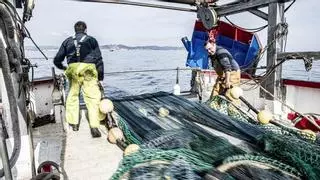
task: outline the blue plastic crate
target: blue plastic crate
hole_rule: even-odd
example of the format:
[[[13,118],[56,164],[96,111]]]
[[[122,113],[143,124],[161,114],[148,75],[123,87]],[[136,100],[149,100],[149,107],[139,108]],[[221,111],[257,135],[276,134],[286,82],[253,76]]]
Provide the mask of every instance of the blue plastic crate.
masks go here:
[[[204,45],[208,38],[208,33],[206,32],[199,31],[194,31],[191,43],[187,38],[183,38],[182,41],[188,52],[188,58],[187,56],[186,66],[189,67],[195,68],[208,69],[209,67],[208,54],[205,48],[204,49]]]
[[[232,55],[242,69],[249,68],[258,65],[254,63],[261,50],[261,45],[256,35],[233,26],[227,23],[220,21],[219,26],[215,31],[217,31],[216,41],[217,45],[221,46],[227,49]],[[186,66],[194,68],[207,69],[209,68],[208,58],[208,54],[204,47],[204,43],[208,40],[209,34],[205,29],[200,21],[196,21],[194,31],[190,42],[186,37],[182,39],[183,43],[186,48],[188,52],[188,58],[187,56]]]
[[[256,59],[257,55],[259,54],[260,48],[260,44],[257,38],[254,34],[253,36],[250,44],[246,44],[242,42],[234,40],[228,37],[220,35],[218,35],[216,41],[218,43],[216,44],[225,48],[231,53],[233,57],[238,63],[241,68],[248,68],[253,65],[253,63]]]

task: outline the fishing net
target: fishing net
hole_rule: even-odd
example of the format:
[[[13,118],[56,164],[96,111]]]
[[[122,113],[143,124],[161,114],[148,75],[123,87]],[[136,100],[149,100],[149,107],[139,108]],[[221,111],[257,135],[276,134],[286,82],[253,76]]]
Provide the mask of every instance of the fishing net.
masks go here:
[[[236,106],[232,103],[223,97],[221,96],[214,96],[211,100],[206,103],[211,107],[211,108],[216,110],[231,117],[232,117],[236,120],[255,125],[259,125],[261,129],[263,129],[269,132],[270,132],[281,135],[296,136],[300,138],[314,142],[316,142],[317,139],[316,134],[311,134],[293,127],[289,127],[285,125],[278,122],[275,124],[270,124],[260,125],[256,118],[243,111],[242,109]]]
[[[161,92],[157,93],[113,99],[115,110],[118,115],[118,123],[123,132],[128,143],[140,144],[140,150],[124,157],[112,179],[196,179],[207,178],[230,179],[251,179],[257,177],[268,179],[293,179],[297,178],[320,179],[319,174],[319,149],[318,145],[305,140],[280,127],[274,126],[280,131],[287,132],[282,134],[259,125],[256,121],[240,111],[236,112],[237,117],[230,117],[228,112],[224,114],[205,104],[190,101],[182,97],[175,96],[168,93]],[[233,165],[224,171],[218,168],[229,164]],[[230,136],[235,137],[237,141],[229,140]],[[222,132],[222,136],[218,136],[218,134]]]
[[[291,174],[293,176],[297,176],[297,177],[301,176],[301,175],[298,170],[279,161],[274,159],[259,155],[255,155],[248,154],[244,155],[241,155],[233,156],[226,158],[220,168],[222,172],[227,171],[232,167],[236,167],[239,165],[245,165],[243,164],[251,165],[249,164],[260,165],[265,166],[271,168],[271,166],[273,170],[281,171],[285,173]],[[226,170],[222,170],[222,167],[225,167]]]
[[[170,162],[168,161],[155,161],[140,165],[131,169],[130,173],[126,174],[131,179],[158,179],[159,177],[163,177],[166,179],[191,179],[200,180],[201,178],[200,176],[193,172],[193,171],[190,165],[185,161],[181,159],[180,159],[175,160]]]
[[[260,137],[259,143],[261,148],[262,146],[264,150],[268,155],[278,159],[285,163],[289,164],[299,170],[299,171],[305,178],[310,179],[320,179],[320,146],[316,144],[312,144],[306,141],[289,136],[284,136],[266,134]]]

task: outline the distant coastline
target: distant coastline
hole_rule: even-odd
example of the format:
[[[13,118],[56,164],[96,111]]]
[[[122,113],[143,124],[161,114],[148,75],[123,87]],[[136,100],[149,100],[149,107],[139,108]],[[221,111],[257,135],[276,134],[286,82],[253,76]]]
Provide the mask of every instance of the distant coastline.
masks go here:
[[[110,50],[110,51],[119,50],[182,50],[186,49],[184,47],[170,46],[157,46],[153,45],[147,46],[130,46],[119,44],[113,44],[109,45],[104,45],[100,46],[101,49]],[[40,46],[40,49],[43,50],[56,50],[60,47],[56,46]],[[26,45],[25,50],[33,51],[38,49],[37,48],[33,46],[27,46]]]
[[[130,46],[119,44],[117,45],[106,45],[100,46],[102,50],[103,49],[118,50],[124,49],[127,50],[181,50],[185,47],[166,46],[157,46],[153,45],[149,46]]]

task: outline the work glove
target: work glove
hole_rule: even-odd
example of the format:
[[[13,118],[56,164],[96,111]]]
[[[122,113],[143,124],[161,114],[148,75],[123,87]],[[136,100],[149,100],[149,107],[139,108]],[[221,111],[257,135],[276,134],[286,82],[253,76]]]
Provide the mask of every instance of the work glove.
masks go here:
[[[99,81],[98,84],[99,82],[99,86],[104,87],[103,81]]]
[[[102,98],[103,100],[104,96],[104,90],[103,81],[98,81],[98,85],[101,93],[102,95],[101,99]]]
[[[227,89],[231,88],[231,83],[229,81],[225,81],[225,86]]]
[[[98,81],[98,85],[101,92],[104,92],[104,88],[103,81]]]

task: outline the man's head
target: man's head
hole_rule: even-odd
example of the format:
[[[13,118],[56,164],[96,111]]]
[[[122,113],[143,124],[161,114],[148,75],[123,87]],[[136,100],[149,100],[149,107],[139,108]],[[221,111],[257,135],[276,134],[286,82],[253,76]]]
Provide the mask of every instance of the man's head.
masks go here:
[[[75,23],[74,28],[74,29],[76,33],[86,33],[87,26],[86,26],[85,22],[81,21],[79,21]]]
[[[208,52],[209,55],[214,55],[216,52],[216,43],[208,41],[205,43],[205,48]]]

